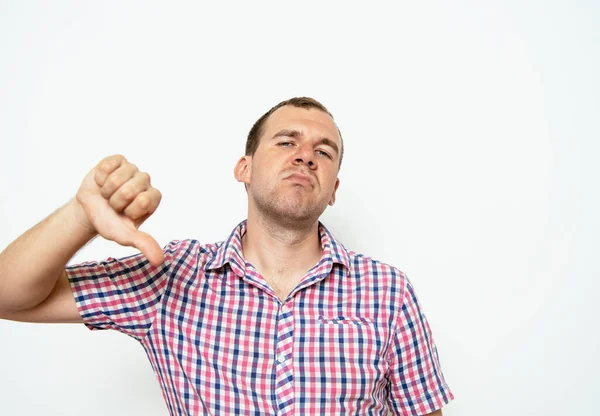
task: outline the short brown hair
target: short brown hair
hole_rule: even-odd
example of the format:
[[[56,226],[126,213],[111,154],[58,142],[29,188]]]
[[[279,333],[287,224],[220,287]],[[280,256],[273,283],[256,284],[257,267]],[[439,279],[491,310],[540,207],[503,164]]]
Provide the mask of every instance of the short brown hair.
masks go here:
[[[290,99],[280,102],[260,117],[253,125],[248,135],[246,143],[245,155],[249,156],[253,156],[257,149],[262,135],[264,132],[264,126],[270,115],[280,108],[287,105],[306,109],[315,108],[329,115],[333,120],[333,115],[329,112],[325,106],[313,98],[307,97],[295,97]],[[344,150],[343,140],[339,129],[338,127],[338,132],[342,141],[341,144],[339,166],[341,166]]]

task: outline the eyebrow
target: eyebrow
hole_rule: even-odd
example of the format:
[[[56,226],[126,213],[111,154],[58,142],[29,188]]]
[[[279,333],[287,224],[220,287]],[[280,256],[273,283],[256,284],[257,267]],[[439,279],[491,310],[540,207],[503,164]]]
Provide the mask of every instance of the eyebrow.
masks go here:
[[[298,130],[284,129],[277,132],[272,138],[273,139],[283,136],[294,138],[302,136],[302,132]],[[316,144],[322,144],[331,147],[339,155],[339,149],[336,143],[332,140],[326,137],[320,137]]]

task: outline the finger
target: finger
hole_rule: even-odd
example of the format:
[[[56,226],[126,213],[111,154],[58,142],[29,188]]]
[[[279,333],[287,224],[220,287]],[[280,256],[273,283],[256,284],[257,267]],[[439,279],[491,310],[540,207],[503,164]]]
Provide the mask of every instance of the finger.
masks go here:
[[[104,198],[108,199],[124,184],[132,178],[139,171],[136,165],[127,162],[122,165],[115,170],[107,177],[105,182],[101,187],[100,193]]]
[[[126,216],[133,220],[137,220],[149,216],[155,212],[162,198],[162,194],[156,188],[149,188],[149,189],[137,195],[133,202],[125,208],[124,213]]]
[[[144,172],[135,172],[134,176],[127,181],[114,192],[110,198],[109,205],[118,212],[122,211],[129,205],[143,192],[150,188],[150,176]]]
[[[102,187],[111,173],[123,164],[128,162],[123,155],[112,155],[101,160],[97,165],[95,169],[95,173],[94,177],[96,184],[100,187]]]
[[[162,250],[158,243],[148,234],[142,231],[136,230],[133,236],[134,246],[143,253],[153,266],[159,266],[163,263],[164,259],[164,255]]]

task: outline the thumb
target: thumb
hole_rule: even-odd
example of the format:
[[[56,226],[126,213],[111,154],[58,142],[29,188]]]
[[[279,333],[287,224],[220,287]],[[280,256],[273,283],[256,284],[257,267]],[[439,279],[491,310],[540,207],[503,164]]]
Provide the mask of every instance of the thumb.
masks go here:
[[[135,230],[131,237],[133,242],[133,246],[140,250],[153,266],[160,266],[164,260],[164,256],[163,252],[161,248],[155,239],[148,234],[139,230]]]

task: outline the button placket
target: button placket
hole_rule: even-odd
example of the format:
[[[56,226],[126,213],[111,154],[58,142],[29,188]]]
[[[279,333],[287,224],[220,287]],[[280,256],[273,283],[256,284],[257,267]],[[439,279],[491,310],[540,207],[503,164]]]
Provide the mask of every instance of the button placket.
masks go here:
[[[292,309],[287,302],[280,306],[278,323],[277,328],[277,340],[275,360],[277,386],[276,387],[276,393],[278,410],[278,414],[284,415],[293,413],[294,403],[294,388],[293,365],[292,352],[293,354],[293,337],[294,325]]]

